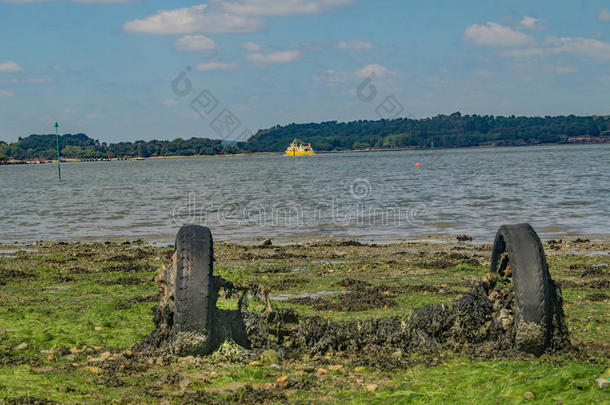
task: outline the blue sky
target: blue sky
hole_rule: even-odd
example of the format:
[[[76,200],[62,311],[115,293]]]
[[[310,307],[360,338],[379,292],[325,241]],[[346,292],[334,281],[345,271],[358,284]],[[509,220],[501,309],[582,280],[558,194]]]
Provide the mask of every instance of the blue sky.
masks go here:
[[[0,140],[12,141],[32,133],[52,133],[52,124],[59,120],[62,132],[84,132],[104,142],[199,137],[237,139],[264,127],[295,122],[344,121],[399,116],[424,117],[455,112],[502,115],[610,114],[610,3],[606,0],[479,0],[439,0],[419,1],[387,0],[251,0],[173,1],[139,0],[0,0]],[[190,91],[185,91],[185,79],[191,83]],[[218,122],[227,124],[220,131]]]

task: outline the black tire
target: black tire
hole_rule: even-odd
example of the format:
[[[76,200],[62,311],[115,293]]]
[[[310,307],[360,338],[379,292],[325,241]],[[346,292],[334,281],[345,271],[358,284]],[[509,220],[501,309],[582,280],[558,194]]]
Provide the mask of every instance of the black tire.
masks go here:
[[[538,236],[535,231],[529,224],[502,225],[497,232],[494,243],[490,268],[490,272],[498,272],[502,276],[508,275],[506,271],[508,264],[513,281],[515,300],[514,322],[515,328],[515,344],[518,349],[538,355],[542,354],[548,345],[550,325],[552,315],[550,306],[551,302],[551,292],[550,277],[543,247]]]
[[[212,339],[211,332],[217,297],[214,292],[213,277],[213,240],[209,228],[197,225],[185,225],[178,232],[176,236],[176,251],[175,308],[173,324],[174,348],[180,355],[193,354],[202,354],[208,349]]]

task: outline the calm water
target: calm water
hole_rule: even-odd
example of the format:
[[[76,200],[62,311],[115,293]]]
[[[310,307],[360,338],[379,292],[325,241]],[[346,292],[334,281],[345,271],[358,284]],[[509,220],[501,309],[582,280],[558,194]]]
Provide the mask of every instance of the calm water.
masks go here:
[[[504,223],[531,222],[544,238],[572,234],[610,236],[608,205],[610,198],[610,145],[571,146],[329,154],[298,158],[278,156],[225,157],[62,164],[62,181],[57,180],[56,165],[0,166],[0,242],[58,239],[143,239],[169,243],[181,223],[197,223],[209,225],[217,239],[242,240],[265,237],[290,239],[340,237],[353,237],[365,240],[387,240],[408,239],[431,233],[464,234],[491,240],[498,226]]]

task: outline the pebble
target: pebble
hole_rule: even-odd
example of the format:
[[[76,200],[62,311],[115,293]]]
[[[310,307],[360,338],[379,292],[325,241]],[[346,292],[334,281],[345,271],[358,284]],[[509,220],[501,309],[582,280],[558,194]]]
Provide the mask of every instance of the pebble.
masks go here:
[[[194,364],[195,360],[195,357],[191,355],[188,356],[179,358],[179,361],[181,364],[190,365]]]
[[[600,390],[603,390],[609,387],[610,385],[610,379],[608,378],[597,378],[596,381],[597,385]]]
[[[13,350],[18,351],[25,350],[29,347],[28,343],[24,342],[23,342],[13,348],[15,349]]]
[[[55,355],[52,353],[51,353],[46,356],[47,361],[51,362],[55,361]]]
[[[262,353],[260,358],[261,362],[268,364],[276,364],[280,362],[280,357],[278,353],[274,350],[267,350]]]
[[[100,357],[104,359],[107,359],[111,357],[111,353],[107,351],[108,352],[104,352],[100,354]]]
[[[378,387],[378,385],[376,384],[367,384],[366,387],[365,386],[367,392],[374,392]]]
[[[322,368],[318,368],[317,372],[320,374],[324,375],[328,374],[329,370],[327,369]]]
[[[85,369],[94,374],[100,374],[102,371],[102,369],[98,367],[92,366],[86,366]]]
[[[285,382],[288,378],[288,376],[284,375],[276,379],[276,383],[280,384]]]
[[[399,349],[395,351],[391,354],[391,357],[394,359],[398,359],[398,360],[402,359],[403,355],[403,351],[400,349]]]
[[[526,392],[522,395],[527,399],[534,399],[535,397],[534,393],[529,391],[527,392]]]
[[[332,365],[328,366],[328,369],[332,371],[336,371],[344,367],[342,366],[344,365]]]

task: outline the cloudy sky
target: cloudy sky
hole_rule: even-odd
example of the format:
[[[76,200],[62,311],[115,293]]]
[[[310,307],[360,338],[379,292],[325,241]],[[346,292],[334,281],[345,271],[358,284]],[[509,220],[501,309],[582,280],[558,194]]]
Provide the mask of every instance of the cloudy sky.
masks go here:
[[[0,140],[12,141],[32,133],[51,133],[54,121],[59,121],[63,132],[84,132],[103,141],[200,137],[237,139],[264,127],[295,122],[344,121],[398,116],[423,117],[455,112],[503,115],[610,114],[610,3],[606,0],[438,0],[416,1],[392,0],[211,0],[207,2],[176,0],[0,0]]]

